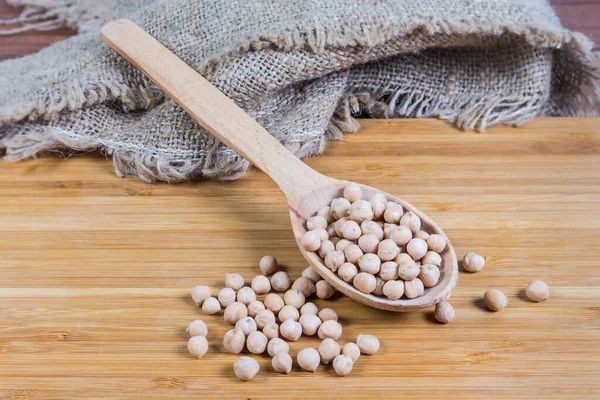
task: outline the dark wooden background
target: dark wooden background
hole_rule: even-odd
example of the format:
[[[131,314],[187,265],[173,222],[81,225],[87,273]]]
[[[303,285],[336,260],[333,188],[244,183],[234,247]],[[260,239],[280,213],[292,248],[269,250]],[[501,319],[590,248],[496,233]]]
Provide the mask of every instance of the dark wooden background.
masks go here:
[[[549,0],[560,17],[564,25],[571,29],[580,31],[586,34],[594,40],[597,44],[597,49],[600,41],[600,0]],[[61,29],[59,30],[44,32],[29,32],[11,36],[0,36],[0,59],[16,57],[35,52],[49,44],[54,43],[63,39],[75,32],[67,29]],[[6,0],[0,0],[0,18],[11,18],[19,15],[20,10],[7,5]]]

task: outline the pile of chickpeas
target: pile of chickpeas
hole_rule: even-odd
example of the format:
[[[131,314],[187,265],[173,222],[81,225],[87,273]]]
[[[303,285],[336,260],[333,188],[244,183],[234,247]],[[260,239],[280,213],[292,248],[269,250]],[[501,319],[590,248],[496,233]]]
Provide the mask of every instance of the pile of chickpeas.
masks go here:
[[[337,313],[329,307],[319,310],[316,304],[305,301],[313,295],[325,300],[335,293],[334,288],[320,277],[312,267],[305,268],[301,277],[292,282],[286,271],[279,271],[277,260],[271,256],[264,256],[260,261],[259,266],[263,274],[254,277],[248,287],[240,274],[225,274],[225,285],[214,298],[209,286],[195,286],[191,293],[193,300],[206,314],[213,315],[223,312],[225,322],[235,327],[226,332],[223,338],[223,347],[232,354],[239,354],[245,349],[256,356],[266,352],[272,358],[272,370],[289,375],[293,363],[288,342],[296,342],[302,335],[311,336],[317,335],[322,341],[317,348],[309,347],[298,352],[296,356],[297,365],[306,371],[315,372],[321,364],[332,364],[336,373],[341,376],[348,375],[361,354],[375,354],[381,345],[375,336],[367,334],[358,335],[355,342],[348,342],[342,346],[338,342],[342,334],[342,326],[339,322]],[[191,336],[188,342],[188,351],[197,358],[202,358],[208,350],[208,327],[201,319],[190,322],[187,331]],[[260,365],[252,356],[241,356],[234,362],[234,374],[243,381],[251,380],[259,371]]]
[[[363,293],[386,297],[392,300],[397,300],[403,297],[411,299],[424,295],[425,288],[434,287],[439,282],[442,259],[440,255],[448,245],[443,235],[429,233],[423,230],[419,216],[410,211],[405,211],[400,204],[387,200],[383,194],[377,192],[367,200],[362,198],[363,194],[359,185],[350,182],[343,190],[343,197],[335,198],[330,205],[320,209],[315,216],[309,218],[306,224],[307,231],[301,239],[301,244],[306,250],[316,252],[324,261],[325,265],[342,279]]]

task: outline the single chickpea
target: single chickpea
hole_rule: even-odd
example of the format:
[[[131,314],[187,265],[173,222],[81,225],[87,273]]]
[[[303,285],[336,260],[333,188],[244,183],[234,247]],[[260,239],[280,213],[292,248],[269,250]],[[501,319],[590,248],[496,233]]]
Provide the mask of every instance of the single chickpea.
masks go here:
[[[397,280],[390,280],[385,283],[383,287],[383,294],[388,298],[392,300],[398,300],[403,296],[404,292],[404,282]]]
[[[225,276],[225,286],[232,289],[236,291],[240,289],[240,288],[244,286],[244,281],[243,277],[239,274],[233,273],[227,273]]]
[[[330,338],[325,338],[320,344],[318,348],[319,353],[321,358],[321,362],[324,364],[329,364],[334,358],[340,354],[341,350],[340,345],[334,340]]]
[[[279,337],[279,326],[275,323],[270,323],[266,325],[265,325],[262,331],[269,340]]]
[[[426,254],[427,250],[427,244],[423,239],[415,238],[410,240],[406,247],[407,252],[415,261],[419,260]]]
[[[447,243],[445,237],[441,235],[437,234],[431,234],[428,239],[426,239],[428,245],[428,249],[437,253],[439,253],[443,252],[445,248]]]
[[[355,243],[345,239],[340,239],[335,246],[335,250],[344,252],[346,248]]]
[[[359,259],[358,263],[359,267],[362,272],[366,272],[373,275],[378,273],[380,269],[381,261],[378,256],[374,254],[369,253],[364,255]]]
[[[300,309],[305,303],[305,297],[302,293],[297,290],[293,289],[289,289],[291,290],[286,291],[283,298],[286,305],[290,305],[297,309]]]
[[[327,230],[320,228],[316,228],[310,232],[316,232],[319,236],[319,240],[320,242],[319,244],[319,248],[321,242],[329,239],[329,235],[327,232]]]
[[[404,210],[403,210],[402,206],[395,204],[393,206],[387,207],[385,211],[383,216],[385,221],[388,223],[393,224],[398,224],[400,220],[403,215]]]
[[[345,376],[349,374],[352,370],[353,366],[353,362],[350,356],[344,355],[339,355],[334,358],[333,362],[333,366],[335,371],[338,376]]]
[[[278,264],[276,258],[272,256],[268,255],[264,256],[263,256],[259,262],[259,267],[263,274],[265,275],[269,275],[274,273],[277,272],[278,268]]]
[[[486,306],[490,309],[494,311],[498,311],[504,308],[508,305],[508,300],[505,294],[501,291],[497,289],[489,289],[484,295],[484,299]]]
[[[384,223],[383,227],[384,239],[390,239],[391,237],[391,233],[392,233],[394,229],[398,227],[396,224]]]
[[[406,246],[413,237],[412,233],[408,227],[404,226],[398,226],[393,228],[390,233],[389,238],[393,241],[399,246]]]
[[[323,217],[319,216],[313,216],[307,220],[307,229],[309,230],[313,230],[318,228],[327,229],[328,225],[328,224],[327,220]]]
[[[443,301],[436,305],[434,315],[437,321],[445,324],[450,322],[454,319],[455,315],[455,311],[451,304],[447,302]]]
[[[340,266],[337,272],[340,278],[345,281],[349,283],[353,281],[354,277],[357,275],[358,271],[357,267],[353,264],[347,262]]]
[[[411,280],[417,278],[420,272],[420,268],[417,265],[413,260],[408,260],[401,263],[398,268],[398,274],[400,278],[406,281]]]
[[[382,262],[379,273],[381,278],[386,281],[394,280],[398,279],[398,265],[393,261],[388,261],[383,263]]]
[[[411,211],[410,211],[405,214],[402,217],[400,221],[400,226],[405,226],[409,228],[413,234],[415,234],[420,231],[421,225],[421,221],[419,217]]]
[[[206,337],[208,333],[208,329],[207,326],[205,322],[201,320],[195,320],[190,323],[186,329],[190,336],[204,336]]]
[[[352,342],[347,342],[342,348],[342,354],[345,355],[349,356],[354,363],[360,356],[361,352],[361,351],[357,344]]]
[[[202,306],[203,302],[208,298],[211,297],[211,289],[207,286],[199,285],[197,286],[196,286],[192,289],[191,294],[193,300],[196,304],[198,306]]]
[[[403,263],[401,262],[407,261],[409,260],[414,262],[414,261],[411,256],[406,253],[399,253],[394,260],[395,263],[399,265]]]
[[[358,241],[358,246],[361,251],[365,253],[377,253],[380,242],[376,235],[372,234],[361,235]]]
[[[278,312],[283,308],[285,304],[283,298],[279,295],[275,293],[270,293],[265,297],[264,301],[264,305],[266,309],[272,311],[273,313],[277,313]]]
[[[540,280],[533,280],[528,286],[526,290],[526,294],[528,298],[532,301],[537,302],[541,302],[546,300],[549,296],[549,287],[544,281]]]
[[[252,288],[248,287],[243,287],[237,291],[237,301],[240,302],[246,306],[251,303],[251,302],[256,300],[256,294]]]
[[[280,326],[280,333],[282,337],[288,340],[293,341],[297,341],[301,337],[302,333],[302,327],[299,322],[297,322],[292,319],[288,319],[283,322]]]
[[[340,218],[345,217],[349,210],[350,210],[351,204],[347,199],[343,198],[337,198],[332,200],[331,205],[331,213],[334,218],[339,220]]]
[[[298,352],[297,357],[297,361],[299,366],[303,369],[310,372],[315,372],[320,364],[320,356],[317,350],[313,348],[306,348]]]
[[[440,267],[442,262],[441,256],[437,253],[429,250],[421,260],[422,264],[432,264],[438,266],[436,267]]]
[[[219,313],[221,310],[221,306],[219,302],[216,298],[212,297],[207,297],[202,304],[202,311],[207,314],[209,315],[213,315]]]
[[[377,276],[375,277],[376,281],[376,284],[372,294],[378,296],[383,296],[383,287],[386,282],[379,276]]]
[[[364,254],[360,247],[356,244],[352,244],[347,247],[344,251],[345,258],[347,262],[354,263],[356,263]],[[359,241],[360,243],[360,238]]]
[[[343,217],[334,222],[334,229],[335,231],[337,236],[342,237],[341,227],[348,219],[345,217]],[[337,245],[336,248],[337,250]]]
[[[354,277],[353,281],[353,285],[360,291],[367,294],[373,292],[377,284],[375,276],[369,273],[365,272],[360,272]]]
[[[485,258],[473,252],[469,252],[464,256],[462,265],[465,270],[469,272],[478,272],[482,270],[485,266]]]
[[[284,322],[286,320],[291,319],[295,321],[298,321],[300,316],[299,313],[298,309],[290,305],[286,305],[279,311],[278,316],[280,322]]]
[[[318,308],[314,303],[310,302],[306,302],[301,308],[300,311],[300,315],[311,314],[312,314],[316,315],[318,312]]]
[[[322,241],[318,251],[319,255],[321,258],[325,258],[327,254],[328,253],[335,250],[335,246],[331,240],[324,240],[326,241]]]
[[[300,317],[299,322],[302,327],[302,333],[308,336],[312,336],[316,334],[322,322],[318,316],[314,314],[304,314]]]
[[[247,381],[252,379],[260,371],[260,367],[257,361],[250,357],[246,356],[242,356],[237,359],[234,364],[234,372],[237,378],[243,381]]]
[[[272,289],[279,292],[283,292],[289,289],[291,284],[291,280],[287,272],[283,271],[279,271],[272,275],[270,283]]]
[[[188,340],[187,345],[188,351],[195,357],[199,359],[205,355],[208,350],[208,342],[205,336],[193,336]]]
[[[326,257],[325,260],[325,264],[328,268],[334,272],[345,262],[345,257],[343,252],[339,250],[334,250],[336,251],[329,252]]]
[[[234,302],[235,302],[236,298],[236,292],[232,289],[227,287],[222,289],[218,292],[218,293],[217,297],[219,302],[222,307],[225,307]]]
[[[340,231],[342,237],[348,240],[355,240],[360,237],[362,232],[358,223],[352,220],[348,220],[342,224]]]
[[[331,213],[331,207],[327,206],[325,206],[318,210],[317,215],[318,216],[325,218],[328,223],[330,224],[335,221]]]
[[[325,308],[321,310],[320,310],[318,314],[318,316],[323,322],[325,321],[332,320],[336,321],[338,320],[338,316],[336,312],[333,309],[329,308]]]
[[[381,218],[385,212],[387,200],[384,195],[380,193],[376,193],[368,200],[371,204],[374,214],[374,218]]]
[[[255,320],[251,317],[245,317],[236,322],[235,327],[235,328],[240,330],[247,336],[252,332],[256,331],[257,330],[257,326]]]
[[[315,269],[310,266],[308,266],[308,267],[304,269],[301,275],[302,276],[309,279],[314,283],[322,279],[320,275],[317,273]]]
[[[361,354],[365,354],[370,355],[374,354],[378,351],[380,347],[380,343],[376,336],[368,334],[359,334],[357,338],[356,343],[360,349]]]
[[[381,261],[390,261],[394,259],[397,255],[399,251],[397,244],[393,240],[389,239],[385,239],[379,243],[377,254]]]
[[[316,290],[315,285],[312,280],[302,276],[297,279],[292,286],[292,289],[298,291],[303,294],[305,298],[307,298],[314,294]]]
[[[259,331],[252,331],[248,336],[246,340],[246,346],[251,353],[256,354],[262,354],[266,349],[268,341],[267,337],[263,333]]]
[[[344,198],[351,202],[351,203],[361,199],[362,195],[362,191],[359,185],[355,183],[349,183],[349,184],[345,186],[343,193]]]
[[[422,281],[424,286],[428,288],[434,286],[438,283],[440,276],[440,271],[438,267],[432,264],[425,264],[420,267],[420,272],[418,278]]]
[[[229,329],[225,334],[223,340],[223,346],[229,353],[234,354],[239,354],[243,349],[245,345],[246,339],[245,335],[241,330],[237,329]]]
[[[286,352],[280,352],[273,357],[272,361],[272,365],[273,369],[277,372],[288,374],[291,372],[293,362],[291,356]]]
[[[414,238],[418,238],[423,240],[427,242],[427,241],[430,236],[430,234],[425,231],[421,230],[414,234]]]
[[[317,297],[321,299],[327,299],[334,295],[336,291],[334,287],[326,281],[325,280],[321,280],[315,284]]]
[[[271,324],[276,322],[275,316],[273,312],[269,310],[262,310],[256,315],[255,320],[258,329],[263,329],[266,325]]]
[[[248,316],[248,312],[247,308],[243,303],[239,302],[234,302],[225,308],[224,316],[224,320],[229,324],[233,325],[239,321],[239,320]]]
[[[323,321],[318,330],[318,337],[321,339],[330,338],[334,340],[338,340],[342,333],[342,326],[339,322],[332,320],[326,320],[328,321]]]
[[[366,200],[361,199],[354,202],[351,206],[349,213],[349,218],[354,221],[360,222],[368,220],[373,220],[374,214],[371,203]]]
[[[407,298],[412,299],[420,296],[424,294],[424,287],[423,283],[420,279],[416,278],[414,279],[405,281],[404,284],[405,286],[404,291]]]
[[[360,226],[361,227],[361,231],[363,235],[367,235],[371,234],[376,236],[379,241],[383,240],[383,228],[375,221],[363,221]]]
[[[316,251],[320,248],[321,242],[320,233],[315,230],[311,231],[307,231],[302,237],[300,241],[301,244],[304,249],[310,251]]]

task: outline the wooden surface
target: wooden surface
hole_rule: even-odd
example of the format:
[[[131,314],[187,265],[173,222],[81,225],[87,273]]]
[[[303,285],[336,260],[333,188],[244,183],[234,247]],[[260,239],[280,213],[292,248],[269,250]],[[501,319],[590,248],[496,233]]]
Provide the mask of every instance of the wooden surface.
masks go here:
[[[111,163],[97,154],[61,160],[53,157],[12,164],[0,163],[0,255],[0,399],[99,398],[262,398],[268,396],[306,398],[391,398],[599,399],[600,393],[600,270],[598,266],[600,235],[600,119],[538,119],[521,128],[495,128],[484,134],[460,132],[437,120],[362,120],[363,129],[343,141],[329,144],[324,155],[307,160],[309,165],[322,173],[375,186],[406,199],[435,219],[451,239],[459,256],[470,250],[487,255],[488,267],[478,274],[461,273],[451,301],[458,313],[454,322],[446,326],[435,323],[430,310],[399,314],[377,311],[342,297],[316,303],[336,308],[344,325],[343,342],[361,333],[375,333],[382,341],[381,353],[359,359],[351,376],[339,379],[330,368],[320,367],[316,375],[294,369],[288,377],[271,372],[268,357],[258,357],[264,370],[251,382],[236,381],[231,368],[236,356],[223,353],[220,341],[226,328],[221,316],[203,317],[188,295],[194,284],[222,285],[225,272],[237,272],[249,279],[258,272],[257,263],[262,254],[274,254],[295,278],[306,265],[294,242],[284,198],[266,176],[255,169],[234,183],[196,182],[181,185],[145,184],[134,178],[115,178]],[[187,355],[185,326],[196,317],[208,322],[211,351],[200,361]],[[551,287],[551,299],[538,305],[527,301],[522,292],[531,279],[544,279]],[[509,295],[509,308],[495,314],[482,307],[483,292],[495,286]],[[292,345],[292,353],[317,341],[304,339]]]

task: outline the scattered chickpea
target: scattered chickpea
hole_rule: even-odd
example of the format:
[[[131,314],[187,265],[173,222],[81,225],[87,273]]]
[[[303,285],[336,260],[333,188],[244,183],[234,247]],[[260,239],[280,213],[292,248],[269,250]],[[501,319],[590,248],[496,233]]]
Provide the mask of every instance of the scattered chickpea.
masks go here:
[[[325,229],[327,228],[328,224],[327,220],[323,217],[317,215],[312,217],[308,219],[307,223],[306,223],[308,230],[313,230],[318,228]]]
[[[486,306],[490,309],[494,311],[498,311],[504,308],[508,305],[508,300],[505,294],[501,291],[497,289],[489,289],[484,295],[484,299]]]
[[[404,282],[405,286],[404,291],[407,298],[412,299],[420,296],[424,294],[424,287],[423,282],[418,278],[414,278],[416,279],[406,281]]]
[[[381,264],[380,270],[379,274],[382,279],[386,281],[394,280],[398,279],[398,265],[394,262],[392,261],[388,261]]]
[[[255,320],[251,317],[245,317],[236,322],[235,327],[235,328],[240,330],[247,336],[251,333],[257,330],[257,326]]]
[[[290,355],[286,352],[280,352],[273,357],[272,361],[272,365],[273,369],[277,372],[288,374],[291,372],[293,361]]]
[[[283,292],[289,289],[291,284],[291,280],[287,272],[283,271],[279,271],[272,275],[270,282],[272,289],[279,292]]]
[[[311,251],[316,251],[320,248],[321,242],[320,233],[314,230],[310,231],[307,231],[301,238],[300,242],[304,249]]]
[[[410,211],[405,214],[402,217],[399,224],[401,226],[405,226],[409,228],[413,234],[418,233],[416,232],[420,231],[421,225],[421,221],[419,217],[411,211]]]
[[[201,320],[195,320],[190,323],[186,329],[190,336],[204,336],[206,337],[208,333],[208,329],[207,326],[205,322]]]
[[[317,350],[313,348],[306,348],[298,352],[297,357],[297,361],[299,366],[303,369],[310,372],[315,372],[320,364],[320,356]]]
[[[255,320],[258,329],[263,329],[266,325],[271,324],[276,322],[275,316],[273,312],[269,310],[262,310],[256,315]]]
[[[323,321],[318,330],[318,337],[321,339],[330,338],[336,340],[341,336],[342,332],[342,326],[339,322],[332,320],[326,320],[328,321]]]
[[[319,345],[318,349],[321,359],[322,364],[329,364],[334,358],[340,354],[341,350],[340,345],[334,340],[330,338],[325,338]]]
[[[315,283],[323,278],[317,273],[315,269],[310,266],[308,266],[308,267],[304,269],[301,275],[303,277],[310,279],[311,281]]]
[[[373,221],[363,221],[360,226],[361,226],[361,229],[363,236],[371,234],[375,236],[379,241],[383,240],[384,233],[382,228],[377,222]]]
[[[343,252],[339,250],[334,250],[336,251],[329,252],[326,257],[325,260],[325,265],[334,272],[345,262],[345,257]]]
[[[260,331],[252,331],[248,336],[246,340],[246,346],[251,353],[256,354],[262,354],[266,349],[268,341],[267,337]]]
[[[234,302],[235,302],[236,298],[236,292],[232,289],[227,287],[222,289],[218,292],[218,293],[217,297],[219,302],[222,307],[225,307]]]
[[[316,315],[318,312],[318,308],[314,303],[310,302],[306,302],[301,308],[300,310],[300,314],[303,315],[308,314],[312,314]]]
[[[472,252],[468,252],[463,259],[463,267],[466,271],[471,272],[478,272],[482,270],[485,266],[485,258],[477,254]]]
[[[333,366],[335,371],[338,376],[344,376],[348,375],[352,371],[353,365],[353,361],[350,356],[344,355],[339,355],[334,358],[333,362]]]
[[[345,248],[344,253],[346,261],[350,263],[356,263],[363,255],[364,254],[359,246],[360,245],[352,244]],[[366,236],[361,236],[361,240],[364,237]],[[359,241],[360,243],[360,238]]]
[[[212,297],[207,297],[202,304],[202,311],[207,314],[211,315],[219,313],[221,310],[221,306],[219,302],[216,298]]]
[[[437,253],[439,253],[443,252],[446,247],[447,242],[444,236],[437,234],[431,234],[428,239],[426,239],[428,245],[428,249]]]
[[[352,203],[362,198],[362,191],[359,185],[355,183],[350,183],[345,186],[343,193],[343,197]]]
[[[417,265],[413,260],[408,260],[401,263],[398,268],[398,274],[400,278],[406,281],[411,280],[417,278],[420,272],[420,268]]]
[[[364,199],[360,199],[353,202],[349,211],[349,217],[351,220],[360,222],[368,220],[372,220],[374,216],[374,213],[372,208],[371,203]]]
[[[302,327],[302,333],[308,336],[312,336],[317,333],[319,328],[322,323],[321,319],[315,314],[304,314],[300,317],[299,322]]]
[[[243,277],[239,274],[233,273],[227,273],[225,276],[225,286],[232,289],[236,291],[243,287],[244,285],[244,281]]]
[[[237,301],[240,302],[246,306],[251,303],[251,302],[256,300],[256,294],[252,288],[250,287],[243,287],[237,291]]]
[[[321,299],[327,299],[334,295],[336,291],[334,287],[326,281],[325,280],[321,280],[315,284],[317,297]]]
[[[322,241],[318,251],[319,255],[321,258],[325,258],[328,253],[335,250],[335,246],[331,240],[326,240]]]
[[[402,226],[398,226],[392,229],[390,233],[389,238],[393,241],[399,246],[406,246],[413,237],[412,233],[408,227]]]
[[[285,304],[283,298],[279,295],[275,293],[271,293],[266,296],[264,300],[264,304],[266,309],[272,311],[273,313],[277,313],[283,308]]]
[[[293,289],[287,290],[284,294],[283,298],[286,305],[290,305],[297,309],[300,309],[305,303],[305,297],[300,291]]]
[[[205,355],[208,350],[208,342],[205,336],[193,336],[188,340],[187,345],[188,351],[195,357],[199,359]]]
[[[440,267],[442,262],[441,256],[437,253],[429,250],[421,260],[422,264],[432,264],[438,266],[436,267]]]
[[[260,367],[257,361],[250,357],[246,356],[242,356],[237,359],[234,364],[234,373],[240,380],[245,381],[251,380],[259,371]]]
[[[380,343],[376,336],[368,334],[359,334],[357,338],[356,343],[360,349],[361,354],[365,354],[370,355],[374,354],[378,351],[380,347]]]
[[[263,275],[258,275],[253,278],[251,282],[251,287],[255,294],[265,294],[271,291],[271,286],[269,278]]]
[[[420,267],[420,272],[418,277],[423,283],[424,287],[428,287],[427,288],[435,286],[438,282],[440,277],[440,271],[438,267],[432,264],[425,264]]]
[[[423,240],[418,238],[412,238],[406,246],[406,250],[409,255],[416,261],[420,260],[428,251],[427,243]]]
[[[300,316],[299,313],[298,309],[290,305],[285,305],[279,312],[278,317],[280,321],[280,322],[284,322],[286,320],[291,319],[295,321],[298,321]]]
[[[346,262],[339,267],[337,272],[340,278],[346,282],[352,282],[354,278],[358,273],[358,269],[357,268],[354,264]]]
[[[261,311],[265,309],[265,305],[261,301],[255,300],[248,305],[247,308],[248,315],[253,318]]]
[[[370,273],[366,272],[360,272],[354,277],[353,281],[353,285],[360,291],[367,294],[373,292],[377,284],[375,276]]]
[[[378,273],[380,269],[381,262],[380,258],[376,255],[371,253],[367,253],[360,258],[358,262],[359,267],[361,271],[373,275]]]
[[[292,289],[298,291],[303,294],[305,298],[310,297],[316,290],[315,285],[311,279],[302,276],[297,279],[292,286]]]
[[[455,315],[455,311],[451,304],[447,302],[443,301],[436,305],[434,315],[437,321],[445,324],[450,322],[454,319]]]
[[[403,215],[404,210],[403,210],[402,206],[401,206],[397,204],[392,204],[391,206],[387,207],[383,215],[384,220],[388,223],[393,224],[398,224],[401,219]]]
[[[358,246],[362,253],[377,253],[378,248],[380,243],[380,239],[376,235],[372,234],[366,234],[361,236],[358,240]],[[357,261],[352,261],[349,259],[347,260],[354,263]]]
[[[352,360],[354,362],[360,357],[361,351],[357,344],[352,342],[347,342],[342,348],[342,354],[349,356]]]
[[[196,286],[192,289],[191,294],[193,300],[196,304],[198,306],[202,306],[204,301],[208,298],[211,297],[211,289],[207,286],[199,285],[197,286]]]
[[[265,275],[269,275],[274,273],[277,272],[278,268],[278,263],[275,257],[268,255],[264,256],[263,256],[259,262],[259,267],[263,274]]]
[[[342,224],[340,229],[341,235],[344,239],[351,240],[356,240],[360,237],[362,233],[360,227],[357,222],[352,220],[348,220]]]
[[[331,201],[331,213],[334,218],[338,220],[346,216],[347,212],[350,210],[351,204],[347,199],[343,198],[337,198]]]
[[[224,314],[224,320],[228,323],[233,325],[237,323],[241,319],[248,316],[248,312],[247,308],[243,303],[239,302],[235,302],[226,307]]]
[[[404,282],[396,280],[390,280],[385,283],[383,287],[383,294],[388,298],[392,300],[398,300],[403,296],[404,292]]]
[[[262,331],[269,340],[279,337],[279,326],[275,323],[268,323],[263,327]]]
[[[278,354],[282,352],[289,353],[289,347],[288,343],[283,340],[279,338],[273,338],[268,342],[267,349],[269,356],[274,357]]]
[[[541,302],[545,300],[549,297],[549,287],[544,281],[540,280],[533,280],[528,286],[526,290],[526,294],[528,298],[532,301],[537,302]]]
[[[301,337],[302,333],[302,327],[299,322],[292,319],[286,319],[280,326],[280,333],[282,337],[291,341],[297,341]]]
[[[243,350],[246,340],[244,333],[239,329],[231,329],[226,332],[223,339],[223,346],[229,353],[234,354],[239,354]]]
[[[336,312],[333,309],[329,308],[324,308],[318,312],[318,316],[323,322],[325,321],[332,320],[336,321],[338,320],[338,316]]]

